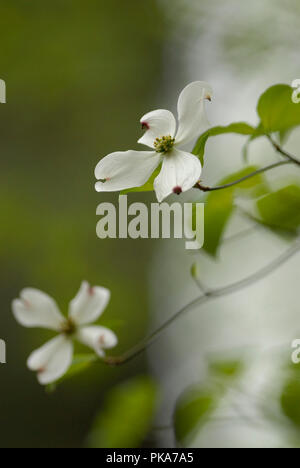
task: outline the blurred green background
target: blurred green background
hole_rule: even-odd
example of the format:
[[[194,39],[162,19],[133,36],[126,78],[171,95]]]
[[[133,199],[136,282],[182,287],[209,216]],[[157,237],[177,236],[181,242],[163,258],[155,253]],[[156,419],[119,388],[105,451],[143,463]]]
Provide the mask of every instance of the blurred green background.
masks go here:
[[[24,286],[36,287],[52,295],[65,313],[69,301],[76,293],[83,279],[110,289],[113,297],[101,321],[117,331],[120,344],[116,353],[126,349],[144,335],[148,316],[146,269],[151,251],[151,243],[126,240],[99,241],[96,236],[96,205],[106,199],[117,201],[117,195],[99,195],[94,190],[94,167],[101,157],[114,150],[133,148],[140,134],[139,119],[151,106],[161,78],[162,48],[164,37],[163,17],[154,0],[125,2],[121,0],[102,1],[96,0],[0,1],[1,78],[7,82],[7,104],[0,107],[1,160],[0,187],[1,227],[0,239],[1,271],[1,298],[0,337],[7,342],[7,365],[1,367],[1,390],[0,443],[2,447],[31,446],[40,447],[78,446],[82,444],[95,413],[101,408],[104,394],[117,380],[145,370],[143,358],[122,369],[97,368],[48,395],[25,366],[27,356],[49,336],[44,332],[23,329],[15,322],[11,313],[11,301]]]

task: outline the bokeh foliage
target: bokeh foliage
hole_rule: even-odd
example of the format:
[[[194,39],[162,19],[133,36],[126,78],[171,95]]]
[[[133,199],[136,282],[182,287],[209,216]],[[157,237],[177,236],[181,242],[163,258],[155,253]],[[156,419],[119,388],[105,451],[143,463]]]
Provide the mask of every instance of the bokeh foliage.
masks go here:
[[[131,148],[140,135],[139,116],[149,110],[160,79],[164,31],[163,18],[155,0],[126,2],[122,0],[102,1],[95,0],[11,1],[3,0],[0,5],[1,78],[7,82],[7,105],[1,105],[1,149],[0,204],[2,220],[0,237],[1,275],[1,310],[0,335],[8,344],[8,364],[1,367],[1,423],[0,442],[2,446],[77,446],[82,443],[95,413],[100,410],[105,392],[117,380],[143,369],[141,361],[123,369],[94,368],[62,386],[49,397],[36,382],[36,377],[28,371],[25,365],[28,354],[48,338],[47,332],[21,329],[13,319],[10,306],[12,300],[24,286],[37,287],[52,295],[66,314],[69,299],[73,298],[83,278],[112,290],[112,299],[100,322],[115,329],[121,344],[117,351],[128,348],[144,334],[147,321],[147,283],[146,268],[151,250],[150,244],[136,241],[100,241],[96,236],[96,205],[104,200],[117,201],[117,195],[101,196],[94,191],[94,167],[101,157],[114,150]]]
[[[94,422],[87,441],[88,446],[92,448],[132,448],[139,447],[142,443],[148,432],[151,428],[157,401],[157,388],[153,381],[147,377],[142,376],[126,382],[113,389],[107,397],[105,404],[105,409],[99,413]]]

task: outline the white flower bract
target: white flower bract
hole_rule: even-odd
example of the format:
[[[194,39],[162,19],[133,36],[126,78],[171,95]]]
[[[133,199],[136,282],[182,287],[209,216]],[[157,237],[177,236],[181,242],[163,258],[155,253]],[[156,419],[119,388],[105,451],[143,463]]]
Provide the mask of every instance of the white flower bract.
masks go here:
[[[98,180],[95,187],[98,192],[117,191],[143,186],[158,166],[162,164],[161,171],[154,181],[154,188],[159,203],[172,193],[180,193],[191,189],[199,180],[202,169],[200,161],[195,155],[181,150],[180,147],[192,141],[202,132],[208,128],[208,123],[205,112],[205,99],[211,100],[212,90],[207,82],[198,81],[190,84],[181,92],[178,102],[178,127],[174,115],[168,110],[156,110],[144,115],[140,121],[145,132],[138,142],[150,147],[153,151],[137,151],[115,152],[108,155],[99,161],[95,170],[95,175]]]
[[[20,298],[13,301],[12,308],[14,316],[19,323],[26,327],[36,327],[49,329],[58,332],[58,336],[49,341],[30,355],[27,362],[29,369],[36,372],[39,382],[44,385],[54,382],[64,375],[70,367],[73,357],[73,339],[91,348],[100,358],[105,356],[105,350],[117,345],[117,337],[112,331],[104,327],[90,325],[100,317],[109,302],[111,292],[105,288],[97,286],[92,287],[84,280],[75,298],[70,302],[68,318],[62,315],[55,301],[49,296],[40,290],[28,288],[21,291]]]

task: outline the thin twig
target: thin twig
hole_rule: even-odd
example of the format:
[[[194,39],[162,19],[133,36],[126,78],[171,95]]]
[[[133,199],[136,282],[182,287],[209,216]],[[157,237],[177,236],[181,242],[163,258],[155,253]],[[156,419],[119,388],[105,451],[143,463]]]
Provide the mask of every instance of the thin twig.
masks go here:
[[[213,187],[203,186],[200,182],[196,183],[194,187],[204,192],[208,192],[226,189],[242,183],[247,180],[256,176],[263,173],[278,167],[292,163],[300,166],[300,160],[290,153],[284,150],[270,135],[265,135],[270,142],[275,150],[283,156],[289,160],[287,160],[278,162],[265,167],[253,172],[250,174],[231,183],[226,184],[219,186]]]
[[[197,276],[193,275],[192,277],[196,285],[203,294],[204,295],[206,295],[208,291],[208,289],[204,284]]]
[[[300,240],[297,240],[289,249],[266,266],[244,279],[226,286],[214,290],[206,291],[199,297],[198,297],[189,303],[168,319],[152,333],[138,344],[122,355],[117,357],[109,356],[100,361],[105,364],[113,366],[124,364],[130,361],[139,355],[153,343],[160,335],[163,331],[180,317],[192,309],[193,307],[203,305],[212,300],[221,297],[229,295],[239,290],[246,288],[271,274],[290,259],[295,254],[300,250]]]
[[[253,172],[250,174],[231,183],[226,184],[214,187],[210,187],[204,186],[199,182],[195,184],[194,188],[196,188],[204,192],[209,192],[226,189],[235,186],[244,182],[256,176],[266,172],[273,169],[281,166],[291,164],[296,162],[292,160],[288,160],[290,161],[282,161],[272,164]],[[300,164],[299,160],[298,163]]]
[[[263,228],[263,226],[259,225],[253,225],[255,226],[250,226],[250,227],[224,238],[223,241],[224,245],[226,242],[226,244],[237,241],[249,236],[255,232],[260,228]]]
[[[267,137],[270,142],[275,150],[282,155],[287,158],[288,158],[289,161],[295,164],[300,166],[300,160],[299,160],[294,156],[288,152],[283,149],[270,135],[267,135]]]

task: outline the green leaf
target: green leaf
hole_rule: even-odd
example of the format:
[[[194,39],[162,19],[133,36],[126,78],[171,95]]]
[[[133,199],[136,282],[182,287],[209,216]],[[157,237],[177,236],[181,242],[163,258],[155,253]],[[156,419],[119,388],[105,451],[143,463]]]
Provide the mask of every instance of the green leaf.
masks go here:
[[[282,410],[286,417],[299,429],[300,427],[300,378],[289,378],[286,382],[283,389],[280,400]]]
[[[233,203],[234,199],[233,195],[234,193],[233,189],[227,189],[214,192],[211,192],[208,197],[205,207],[205,215],[204,230],[205,234],[204,249],[207,253],[213,256],[217,255],[220,244],[227,225],[234,211],[234,207]]]
[[[208,130],[200,136],[193,150],[193,154],[197,155],[200,159],[203,166],[204,163],[204,158],[205,148],[208,138],[213,136],[217,136],[223,134],[233,133],[243,135],[251,135],[256,131],[253,127],[248,124],[243,122],[233,123],[227,126],[217,126],[212,128]]]
[[[256,109],[261,120],[261,125],[265,134],[276,132],[284,132],[296,126],[300,125],[300,105],[296,104],[292,102],[292,95],[293,89],[289,85],[281,84],[270,87],[260,98]]]
[[[257,204],[257,208],[261,218],[261,222],[272,229],[278,230],[283,230],[296,235],[300,225],[300,187],[297,185],[289,185],[258,200]]]
[[[193,263],[191,267],[190,271],[192,278],[195,278],[193,279],[197,278],[197,263]]]
[[[189,444],[197,432],[208,420],[210,416],[217,406],[219,394],[215,391],[197,386],[198,387],[193,387],[184,392],[177,402],[174,415],[175,433],[176,439],[182,447]]]
[[[161,166],[159,166],[154,172],[151,176],[150,178],[143,186],[139,187],[132,188],[121,191],[121,194],[126,194],[132,192],[144,192],[153,191],[154,189],[154,181],[155,179],[159,174],[161,170]]]
[[[230,188],[217,191],[210,192],[206,200],[205,213],[205,226],[204,224],[205,235],[204,250],[209,254],[216,257],[224,233],[228,223],[234,211],[234,195],[236,191],[244,191],[250,196],[257,196],[265,193],[267,188],[263,174],[258,175]],[[254,166],[250,166],[242,170],[232,174],[219,182],[218,186],[229,184],[237,180],[241,179],[258,170],[258,167]]]
[[[283,130],[278,133],[279,141],[280,145],[284,145],[288,139],[290,135],[291,131],[291,129],[286,129],[288,130]]]
[[[209,362],[209,368],[210,372],[218,376],[229,378],[235,378],[239,376],[242,372],[244,369],[244,363],[240,360],[226,360],[222,359],[220,360],[216,360]]]
[[[89,354],[78,354],[74,356],[72,364],[68,371],[65,375],[61,380],[65,380],[74,376],[86,370],[95,362],[99,360],[98,356],[92,353],[87,353]]]
[[[209,136],[209,132],[207,132],[200,136],[192,152],[194,155],[198,156],[201,162],[202,166],[204,165],[204,157],[206,144],[210,135]]]
[[[140,446],[149,431],[153,417],[156,404],[157,395],[156,386],[150,378],[146,377],[137,377],[112,389],[105,403],[104,409],[97,415],[88,439],[88,446],[92,448],[136,448]]]

